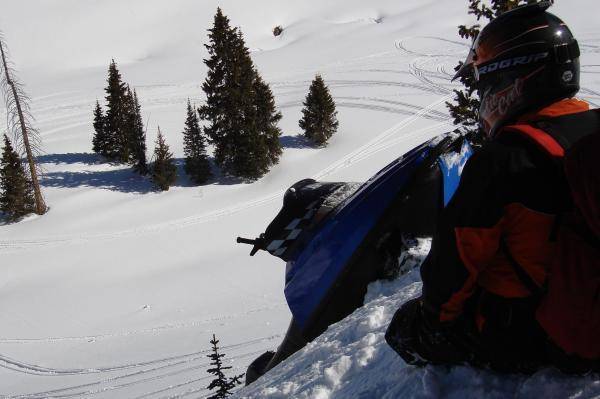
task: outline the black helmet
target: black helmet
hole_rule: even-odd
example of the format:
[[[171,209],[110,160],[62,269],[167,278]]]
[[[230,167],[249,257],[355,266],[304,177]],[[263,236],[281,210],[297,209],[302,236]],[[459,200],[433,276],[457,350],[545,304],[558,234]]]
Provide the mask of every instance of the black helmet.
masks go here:
[[[545,10],[552,5],[552,1],[543,1],[538,3],[519,7],[507,12],[490,22],[478,35],[471,48],[466,61],[454,78],[472,74],[481,102],[479,113],[480,126],[489,135],[493,135],[499,127],[514,119],[523,113],[544,106],[561,99],[574,96],[579,91],[579,47],[571,32],[564,22]]]

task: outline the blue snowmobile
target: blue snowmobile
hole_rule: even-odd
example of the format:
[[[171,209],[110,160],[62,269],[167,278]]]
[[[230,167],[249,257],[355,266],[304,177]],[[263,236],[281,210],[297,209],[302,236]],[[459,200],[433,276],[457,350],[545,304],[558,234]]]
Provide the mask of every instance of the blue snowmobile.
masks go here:
[[[399,258],[403,250],[402,237],[409,236],[421,237],[432,236],[441,210],[450,200],[458,185],[462,168],[473,151],[468,141],[456,133],[448,133],[437,137],[408,152],[391,163],[363,184],[336,182],[318,182],[312,179],[301,180],[290,187],[284,195],[282,208],[260,237],[253,240],[238,237],[237,242],[252,245],[251,257],[259,250],[265,250],[286,262],[285,285],[285,296],[293,316],[285,337],[276,352],[268,351],[258,358],[248,367],[245,384],[249,384],[324,332],[330,325],[344,318],[362,305],[368,284],[378,279],[394,277],[400,271]]]

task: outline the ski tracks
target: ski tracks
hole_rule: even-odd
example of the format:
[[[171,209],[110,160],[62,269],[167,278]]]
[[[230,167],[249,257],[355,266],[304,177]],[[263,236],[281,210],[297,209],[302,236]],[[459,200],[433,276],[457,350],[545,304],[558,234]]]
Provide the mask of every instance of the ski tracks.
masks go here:
[[[207,351],[200,351],[177,356],[162,358],[144,362],[130,363],[108,367],[99,367],[80,369],[68,369],[52,368],[24,362],[0,355],[0,367],[16,372],[40,376],[61,376],[98,374],[107,376],[94,381],[53,390],[22,395],[7,396],[7,399],[34,399],[50,397],[61,398],[83,397],[146,385],[156,381],[169,379],[169,386],[142,394],[140,399],[163,394],[190,387],[183,392],[168,397],[178,398],[201,394],[206,391],[206,381],[209,377],[196,377],[177,383],[171,383],[171,378],[181,378],[204,369],[209,364],[204,361]],[[68,244],[99,239],[114,239],[126,236],[161,232],[167,229],[177,229],[216,219],[258,206],[280,198],[284,191],[279,191],[263,197],[202,215],[147,227],[110,234],[49,240],[35,240],[13,243],[25,249],[42,246]],[[388,139],[426,115],[435,114],[435,108],[448,99],[447,95],[426,107],[411,106],[416,110],[413,115],[380,134],[364,145],[315,174],[315,178],[320,179],[373,155],[395,144],[411,138],[428,130],[437,129],[450,122],[444,122],[400,136],[391,141]],[[62,337],[35,339],[0,339],[0,343],[9,344],[23,344],[36,342],[55,343],[65,341],[92,341],[123,336],[124,337],[144,333],[155,333],[166,330],[209,323],[212,319],[197,322],[165,325],[151,329],[108,334],[73,337]],[[230,360],[241,360],[257,355],[272,347],[272,342],[281,336],[274,335],[224,347],[224,349],[233,350]],[[260,349],[236,354],[235,348],[246,348],[262,343]],[[0,245],[2,249],[10,248],[4,241]]]
[[[207,350],[140,362],[134,362],[106,367],[64,369],[47,367],[21,361],[0,354],[0,367],[13,372],[48,377],[84,376],[97,375],[101,377],[95,380],[46,391],[5,397],[13,399],[33,399],[51,397],[63,398],[88,397],[99,394],[134,388],[140,393],[139,386],[149,386],[155,381],[168,380],[168,385],[140,394],[137,399],[147,398],[159,395],[172,395],[166,397],[179,398],[206,393],[206,381],[210,376],[192,375],[202,371],[209,364],[206,360]],[[409,115],[405,119],[381,133],[365,144],[314,174],[314,178],[321,179],[374,155],[396,144],[411,140],[428,131],[451,125],[451,121],[447,115],[436,109],[450,98],[449,89],[435,81],[449,78],[440,64],[435,72],[425,68],[433,64],[416,59],[409,65],[409,73],[417,78],[418,83],[378,80],[334,80],[329,83],[334,87],[371,87],[382,86],[406,88],[444,96],[424,107],[404,102],[368,97],[340,97],[339,106],[343,107]],[[0,253],[6,253],[65,245],[72,245],[100,240],[105,241],[177,230],[216,220],[258,207],[281,198],[285,190],[278,190],[264,196],[201,214],[162,223],[109,233],[77,235],[26,240],[12,240],[0,241]],[[33,338],[29,339],[9,338],[0,339],[0,344],[57,343],[67,341],[93,341],[111,338],[132,336],[137,334],[154,333],[177,328],[197,326],[211,322],[211,319],[197,322],[172,324],[144,330],[76,337]],[[281,336],[274,335],[222,347],[232,353],[228,360],[234,361],[252,357],[272,347],[272,342]],[[439,123],[401,135],[399,133],[423,117]],[[284,90],[304,87],[309,82],[285,82],[273,86]],[[75,105],[75,112],[87,110]],[[56,128],[50,133],[59,132],[61,128]],[[75,127],[75,122],[65,128]],[[289,103],[289,107],[300,103]]]
[[[78,336],[57,337],[37,338],[0,338],[0,344],[31,344],[50,343],[75,342],[95,342],[107,339],[130,337],[145,334],[159,334],[163,332],[174,330],[199,327],[216,323],[220,323],[263,312],[269,312],[284,307],[285,303],[281,303],[248,310],[244,312],[230,314],[226,316],[213,317],[189,322],[175,323],[171,323],[151,328],[113,333]],[[0,362],[2,358],[0,354]]]
[[[431,112],[438,106],[442,104],[450,98],[450,96],[446,96],[438,100],[423,108],[419,111],[383,132],[363,146],[343,157],[318,173],[313,176],[314,179],[321,179],[339,170],[347,167],[353,164],[373,155],[382,150],[388,148],[388,143],[385,143],[386,139],[396,134],[422,117],[422,116]],[[406,141],[411,135],[422,133],[418,130],[411,134],[402,136],[401,139]]]
[[[100,374],[106,376],[93,381],[61,388],[26,394],[3,396],[12,399],[62,398],[85,397],[117,390],[145,385],[161,380],[175,378],[186,378],[184,382],[170,385],[155,391],[149,391],[138,397],[143,398],[170,391],[206,380],[211,376],[189,379],[186,375],[204,370],[208,367],[207,355],[210,349],[182,355],[156,359],[151,361],[132,363],[109,367],[102,367],[87,369],[57,369],[28,364],[11,359],[4,356],[0,357],[0,367],[23,373],[44,376],[56,377],[74,375]],[[273,347],[273,341],[280,339],[281,335],[272,335],[221,347],[232,355],[226,358],[231,362],[248,358],[255,356]],[[200,391],[206,389],[204,384]],[[127,371],[121,374],[115,372]]]
[[[90,242],[107,241],[160,233],[182,229],[217,220],[270,203],[281,198],[286,190],[282,189],[254,199],[198,215],[188,217],[147,226],[143,226],[111,233],[85,234],[73,236],[52,237],[27,240],[12,240],[0,241],[0,253],[10,253],[41,248],[80,244]],[[408,104],[409,108],[414,110],[409,117],[379,135],[364,145],[315,174],[315,178],[323,178],[341,169],[348,167],[357,162],[375,154],[387,147],[382,143],[419,119],[428,117],[437,120],[442,120],[443,114],[434,109],[448,100],[451,96],[447,95],[425,107],[420,107]],[[411,133],[410,137],[423,132],[418,130]],[[450,120],[446,115],[444,124],[448,124]],[[408,138],[406,134],[403,138]]]

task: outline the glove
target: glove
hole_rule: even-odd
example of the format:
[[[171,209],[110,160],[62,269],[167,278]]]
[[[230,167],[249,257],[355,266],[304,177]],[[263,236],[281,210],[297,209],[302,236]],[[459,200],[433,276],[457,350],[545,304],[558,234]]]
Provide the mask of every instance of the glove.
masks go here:
[[[385,335],[386,342],[402,357],[407,364],[422,366],[428,363],[435,364],[460,364],[465,362],[469,353],[463,344],[456,338],[465,334],[461,325],[443,324],[436,321],[432,315],[427,314],[421,298],[417,298],[406,302],[395,314]]]
[[[420,298],[417,298],[404,303],[401,307],[394,315],[385,335],[386,341],[404,360],[408,364],[419,366],[423,366],[428,362],[419,355],[420,343],[420,326],[422,323],[422,302]]]

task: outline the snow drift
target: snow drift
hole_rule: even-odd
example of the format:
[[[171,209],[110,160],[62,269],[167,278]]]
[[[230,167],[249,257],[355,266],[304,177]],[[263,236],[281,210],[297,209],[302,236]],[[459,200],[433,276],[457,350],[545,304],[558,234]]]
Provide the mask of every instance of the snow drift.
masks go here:
[[[393,282],[378,281],[370,285],[364,306],[342,321],[331,326],[324,334],[250,385],[236,394],[235,398],[294,398],[319,399],[376,398],[380,399],[413,398],[451,398],[455,399],[478,398],[600,398],[600,379],[597,374],[581,377],[569,377],[553,369],[542,370],[531,376],[515,375],[502,375],[469,367],[428,366],[424,368],[409,366],[385,343],[384,334],[394,313],[401,304],[419,295],[421,286],[417,268]],[[420,240],[420,244],[409,251],[412,262],[419,263],[429,251],[430,240]]]

